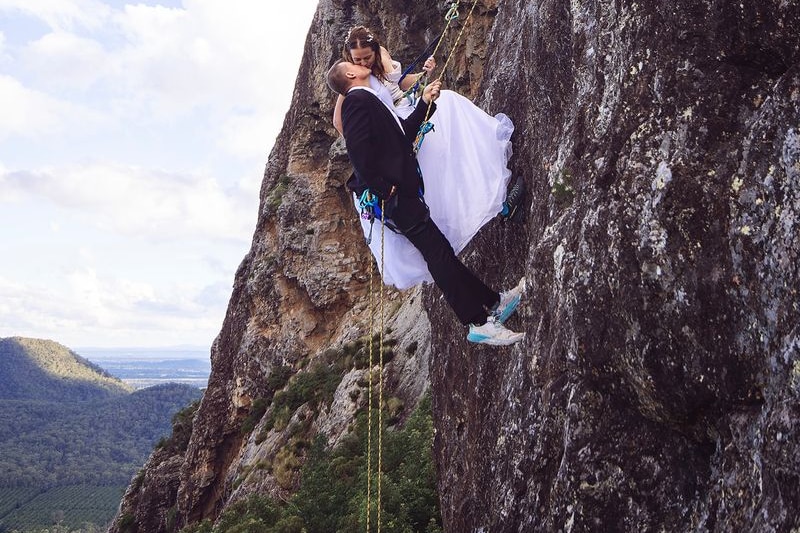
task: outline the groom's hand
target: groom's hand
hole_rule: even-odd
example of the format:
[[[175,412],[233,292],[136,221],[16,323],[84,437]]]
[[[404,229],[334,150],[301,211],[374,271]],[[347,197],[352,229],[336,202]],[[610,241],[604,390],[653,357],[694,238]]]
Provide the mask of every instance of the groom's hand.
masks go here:
[[[426,104],[429,104],[435,101],[439,97],[442,83],[441,80],[436,80],[427,85],[424,90],[422,97]]]

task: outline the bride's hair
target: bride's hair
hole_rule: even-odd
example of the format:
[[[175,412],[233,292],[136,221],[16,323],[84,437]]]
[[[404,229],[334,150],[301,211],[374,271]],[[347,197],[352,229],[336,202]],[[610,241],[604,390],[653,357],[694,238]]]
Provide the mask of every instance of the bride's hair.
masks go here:
[[[352,27],[346,37],[343,49],[343,59],[353,64],[354,62],[351,52],[352,49],[369,48],[375,53],[375,59],[371,68],[372,74],[381,80],[386,80],[386,73],[383,65],[381,53],[381,46],[376,36],[365,26],[360,25]]]

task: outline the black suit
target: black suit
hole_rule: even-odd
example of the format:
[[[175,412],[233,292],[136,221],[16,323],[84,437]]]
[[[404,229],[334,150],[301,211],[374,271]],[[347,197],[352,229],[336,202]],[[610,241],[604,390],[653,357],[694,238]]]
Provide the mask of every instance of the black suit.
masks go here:
[[[427,106],[422,99],[412,114],[402,122],[403,130],[398,126],[395,115],[370,90],[354,89],[347,94],[342,107],[343,130],[349,156],[355,172],[348,182],[348,187],[359,195],[367,188],[386,202],[385,213],[421,253],[435,282],[462,323],[482,324],[486,321],[487,311],[499,301],[499,295],[476,277],[458,260],[450,244],[433,221],[429,219],[427,209],[419,194],[423,184],[413,147],[413,141],[427,111]],[[389,198],[392,186],[396,186],[396,193]],[[432,104],[431,113],[436,109]]]

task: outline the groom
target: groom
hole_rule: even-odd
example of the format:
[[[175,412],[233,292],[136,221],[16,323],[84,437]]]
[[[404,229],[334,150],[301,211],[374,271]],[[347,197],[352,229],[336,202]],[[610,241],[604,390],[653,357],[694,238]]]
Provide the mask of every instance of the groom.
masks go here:
[[[523,334],[512,332],[502,324],[517,308],[524,286],[524,278],[517,287],[499,294],[486,286],[457,258],[450,244],[431,218],[421,193],[423,189],[422,177],[412,146],[418,130],[426,115],[429,106],[432,115],[441,89],[441,82],[437,80],[427,86],[417,107],[407,119],[400,119],[377,95],[369,86],[370,68],[339,61],[330,68],[327,75],[328,87],[345,97],[342,109],[343,133],[354,173],[346,184],[359,198],[367,189],[382,202],[384,215],[421,253],[435,282],[462,324],[469,325],[467,339],[472,342],[499,345],[513,344],[523,338]]]

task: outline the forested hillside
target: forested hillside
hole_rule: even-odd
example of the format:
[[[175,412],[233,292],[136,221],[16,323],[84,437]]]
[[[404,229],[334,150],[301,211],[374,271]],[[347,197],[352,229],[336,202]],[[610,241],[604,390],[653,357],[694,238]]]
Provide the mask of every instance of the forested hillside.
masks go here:
[[[60,402],[96,400],[130,392],[131,388],[61,344],[48,340],[15,337],[0,339],[0,400],[55,400]]]
[[[157,442],[170,433],[171,420],[175,413],[201,396],[201,390],[186,385],[168,384],[131,392],[124,384],[57,343],[32,339],[0,339],[0,494],[0,531],[8,530],[35,531],[58,522],[70,527],[87,528],[86,524],[105,525],[113,516],[126,485],[143,464]]]
[[[69,483],[127,484],[135,471],[142,465],[157,441],[169,433],[171,416],[181,408],[200,397],[199,389],[185,385],[169,384],[147,388],[122,397],[88,402],[68,402],[0,400],[0,469],[3,473],[0,486],[26,486],[35,485],[50,486]]]

